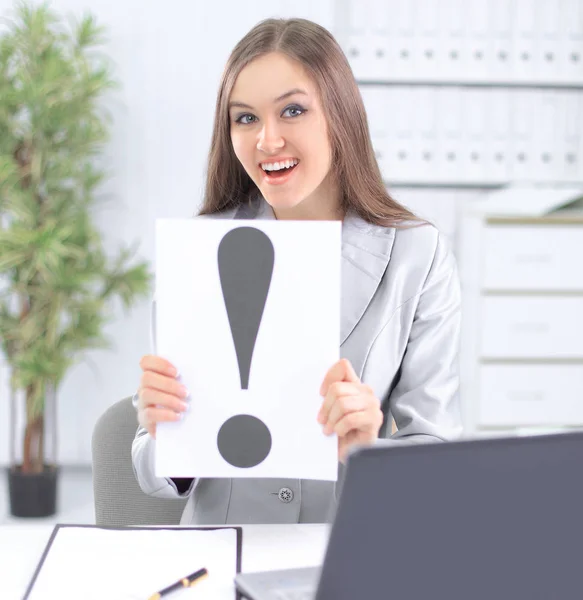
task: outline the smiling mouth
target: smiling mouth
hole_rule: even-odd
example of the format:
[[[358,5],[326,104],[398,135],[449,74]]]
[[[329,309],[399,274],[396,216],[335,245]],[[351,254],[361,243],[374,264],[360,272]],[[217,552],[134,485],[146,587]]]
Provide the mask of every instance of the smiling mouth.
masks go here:
[[[294,165],[287,168],[283,168],[278,170],[267,171],[263,169],[262,170],[265,176],[269,178],[277,179],[290,173],[297,167],[299,163]]]

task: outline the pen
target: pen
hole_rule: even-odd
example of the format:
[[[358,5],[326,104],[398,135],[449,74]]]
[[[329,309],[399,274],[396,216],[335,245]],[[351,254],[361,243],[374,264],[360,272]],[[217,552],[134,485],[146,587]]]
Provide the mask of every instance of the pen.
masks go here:
[[[157,592],[148,598],[148,600],[157,600],[178,589],[193,586],[209,574],[206,568],[202,568],[187,576],[165,588]]]

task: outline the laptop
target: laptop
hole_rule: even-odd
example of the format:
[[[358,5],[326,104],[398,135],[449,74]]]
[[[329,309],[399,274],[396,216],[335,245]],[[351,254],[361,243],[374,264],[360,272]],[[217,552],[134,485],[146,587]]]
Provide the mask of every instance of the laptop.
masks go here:
[[[583,431],[548,435],[471,440],[422,445],[380,446],[359,449],[349,457],[344,483],[321,569],[295,569],[257,573],[241,573],[234,579],[239,593],[252,600],[338,600],[373,599],[418,600],[428,598],[436,600],[581,600],[583,596]]]

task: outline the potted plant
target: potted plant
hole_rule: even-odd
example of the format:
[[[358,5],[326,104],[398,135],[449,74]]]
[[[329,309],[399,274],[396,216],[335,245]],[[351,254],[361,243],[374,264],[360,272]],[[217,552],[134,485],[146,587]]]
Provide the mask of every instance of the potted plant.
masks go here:
[[[98,228],[92,223],[92,210],[96,204],[96,192],[106,175],[97,165],[98,154],[108,139],[109,116],[103,107],[103,93],[116,87],[104,56],[95,49],[104,41],[104,31],[90,14],[68,26],[46,3],[35,7],[21,2],[0,30],[0,344],[10,374],[11,418],[9,485],[11,513],[16,516],[46,516],[54,513],[58,474],[56,450],[55,399],[67,370],[89,349],[110,347],[101,331],[112,315],[112,302],[118,299],[127,311],[138,298],[149,295],[152,276],[145,262],[134,262],[136,246],[121,249],[115,257],[107,257]]]

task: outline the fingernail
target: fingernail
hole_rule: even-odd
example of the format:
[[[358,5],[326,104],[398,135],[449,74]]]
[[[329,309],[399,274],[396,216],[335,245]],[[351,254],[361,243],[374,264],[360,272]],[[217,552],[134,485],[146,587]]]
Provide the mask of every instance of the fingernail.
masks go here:
[[[181,396],[185,399],[187,399],[190,395],[190,394],[187,388],[183,386],[180,389]]]
[[[185,402],[181,402],[181,407],[183,411],[188,411],[189,409],[189,404]]]

